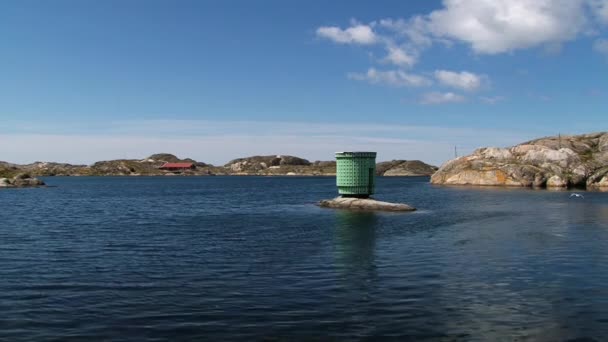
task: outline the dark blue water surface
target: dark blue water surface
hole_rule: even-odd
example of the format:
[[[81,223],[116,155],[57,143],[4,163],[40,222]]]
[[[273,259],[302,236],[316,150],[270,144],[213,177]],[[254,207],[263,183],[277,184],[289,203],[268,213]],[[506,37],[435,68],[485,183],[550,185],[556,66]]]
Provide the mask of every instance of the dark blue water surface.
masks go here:
[[[555,341],[581,338],[605,340],[608,335],[608,193],[584,192],[585,199],[570,198],[568,192],[430,186],[427,178],[378,178],[377,198],[413,204],[420,211],[402,214],[346,212],[317,208],[314,202],[335,196],[335,178],[194,177],[90,178],[54,178],[45,179],[54,188],[0,190],[0,340],[231,340],[369,340],[377,338],[400,340],[524,340]]]

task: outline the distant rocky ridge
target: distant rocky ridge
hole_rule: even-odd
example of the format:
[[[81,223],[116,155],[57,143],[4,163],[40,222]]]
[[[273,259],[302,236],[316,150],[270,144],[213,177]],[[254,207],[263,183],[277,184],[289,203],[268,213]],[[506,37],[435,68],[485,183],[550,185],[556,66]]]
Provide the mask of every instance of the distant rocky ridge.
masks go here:
[[[235,159],[222,166],[215,166],[188,158],[181,159],[170,153],[159,153],[140,160],[134,159],[122,159],[97,162],[91,165],[75,165],[62,163],[44,162],[37,162],[25,165],[18,165],[0,161],[0,177],[12,177],[20,173],[25,173],[35,176],[147,176],[180,175],[192,176],[209,175],[254,175],[269,176],[292,175],[315,176],[331,176],[336,174],[336,161],[319,161],[311,162],[305,159],[293,156],[285,155],[254,156]],[[395,160],[390,162],[379,163],[377,169],[377,175],[396,176],[431,175],[437,168],[418,161]],[[193,163],[196,167],[192,170],[168,171],[159,169],[164,163]]]
[[[435,166],[430,165],[418,160],[413,160],[409,161],[403,160],[392,160],[394,161],[381,162],[376,165],[376,171],[377,175],[388,176],[431,176],[439,169]]]
[[[444,164],[439,169],[431,178],[431,182],[435,184],[511,186],[560,188],[573,187],[608,189],[608,132],[601,132],[589,134],[566,136],[555,136],[542,138],[530,141],[508,148],[480,148],[470,155],[451,160]]]
[[[273,156],[255,156],[235,159],[224,165],[231,173],[239,175],[258,174],[279,174],[294,173],[294,174],[306,172],[310,168],[311,164],[308,160],[292,156],[271,155]],[[319,172],[323,170],[315,170]]]

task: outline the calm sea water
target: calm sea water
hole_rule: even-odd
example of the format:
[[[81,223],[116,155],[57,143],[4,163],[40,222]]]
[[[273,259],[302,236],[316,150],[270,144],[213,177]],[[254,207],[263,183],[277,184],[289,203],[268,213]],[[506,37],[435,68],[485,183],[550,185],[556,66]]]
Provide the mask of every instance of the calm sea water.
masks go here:
[[[376,338],[403,340],[525,340],[554,341],[574,339],[605,340],[608,335],[608,193],[584,193],[585,199],[570,198],[568,192],[474,188],[434,187],[424,178],[379,178],[378,199],[410,203],[420,211],[405,214],[355,213],[317,208],[314,202],[335,196],[334,178],[197,177],[193,178],[55,178],[45,179],[56,188],[0,190],[0,340],[243,340],[370,340]]]

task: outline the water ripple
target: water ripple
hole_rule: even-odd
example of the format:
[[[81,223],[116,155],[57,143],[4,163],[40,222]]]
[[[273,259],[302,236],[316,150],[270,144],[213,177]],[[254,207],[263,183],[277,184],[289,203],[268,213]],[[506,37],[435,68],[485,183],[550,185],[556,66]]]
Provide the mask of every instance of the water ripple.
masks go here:
[[[421,210],[407,215],[353,213],[321,209],[314,205],[319,199],[335,197],[334,178],[258,178],[254,177],[118,178],[49,178],[45,180],[57,188],[0,192],[4,210],[0,214],[0,341],[105,340],[119,341],[164,340],[372,340],[376,339],[470,341],[507,340],[603,340],[608,332],[608,193],[587,193],[584,201],[570,201],[567,192],[434,187],[422,178],[379,178],[379,199],[411,203]]]

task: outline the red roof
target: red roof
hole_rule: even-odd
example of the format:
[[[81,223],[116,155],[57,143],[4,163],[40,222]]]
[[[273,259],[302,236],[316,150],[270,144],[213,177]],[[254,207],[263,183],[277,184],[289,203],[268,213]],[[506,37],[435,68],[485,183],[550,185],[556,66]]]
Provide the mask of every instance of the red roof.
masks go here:
[[[165,163],[165,164],[160,167],[163,168],[190,168],[194,166],[194,164],[192,163]]]

